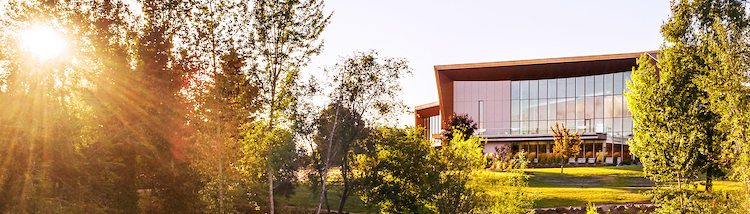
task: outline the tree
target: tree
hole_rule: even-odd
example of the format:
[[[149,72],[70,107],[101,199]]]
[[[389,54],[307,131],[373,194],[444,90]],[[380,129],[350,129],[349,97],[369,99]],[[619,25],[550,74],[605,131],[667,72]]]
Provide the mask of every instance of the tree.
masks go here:
[[[291,120],[285,116],[291,115],[296,90],[299,84],[298,80],[300,69],[308,64],[311,58],[321,51],[323,43],[319,41],[319,36],[329,22],[330,15],[326,16],[323,11],[324,5],[322,1],[311,0],[299,1],[259,0],[255,2],[251,14],[254,30],[250,36],[252,41],[253,63],[250,67],[254,70],[252,78],[259,87],[259,97],[260,107],[264,115],[260,115],[266,122],[264,133],[268,134],[281,133],[276,129],[290,126]],[[289,174],[289,172],[273,168],[274,139],[283,139],[273,136],[260,136],[266,145],[266,173],[269,196],[269,212],[274,214],[274,177],[283,174]],[[251,149],[245,145],[244,149]]]
[[[465,140],[471,137],[477,129],[477,124],[466,114],[456,115],[455,113],[450,116],[448,121],[445,122],[445,129],[442,134],[443,138],[443,141],[447,143],[451,142],[456,132],[461,132]]]
[[[657,58],[642,56],[638,61],[638,68],[634,70],[630,87],[632,91],[626,93],[629,109],[633,112],[634,128],[634,137],[630,142],[633,153],[643,162],[645,175],[652,180],[660,182],[676,182],[676,185],[667,184],[652,191],[653,201],[661,205],[663,212],[718,212],[719,207],[714,200],[718,200],[719,194],[709,194],[698,190],[693,183],[700,174],[706,174],[706,190],[711,193],[712,179],[721,175],[731,160],[722,154],[722,144],[726,142],[726,132],[735,127],[722,129],[718,126],[723,116],[717,110],[724,108],[720,102],[710,103],[721,93],[709,93],[711,84],[718,84],[717,79],[708,79],[733,62],[719,63],[713,40],[732,40],[742,38],[718,38],[722,29],[746,26],[743,3],[739,1],[706,1],[680,1],[672,3],[672,16],[662,27],[662,32],[665,42]]]
[[[561,173],[563,173],[564,164],[568,159],[570,157],[575,157],[580,153],[582,141],[580,138],[583,133],[579,133],[577,132],[573,133],[568,129],[563,124],[561,128],[559,123],[556,123],[555,127],[550,127],[553,133],[554,141],[553,152],[556,154],[560,154],[563,158],[561,165]]]
[[[319,124],[318,139],[317,143],[321,154],[326,154],[325,163],[323,163],[323,172],[321,194],[317,212],[319,212],[325,195],[328,170],[332,163],[340,165],[343,182],[343,191],[338,211],[342,212],[346,200],[351,193],[353,175],[351,169],[351,163],[361,146],[355,143],[367,136],[368,127],[374,126],[378,123],[385,122],[399,113],[404,112],[405,106],[399,98],[397,93],[401,92],[400,80],[411,73],[406,60],[388,57],[380,58],[374,50],[366,52],[355,52],[354,55],[345,57],[334,66],[325,70],[331,81],[328,85],[334,89],[329,95],[331,102],[327,115],[333,115],[333,118],[321,118]],[[334,139],[337,139],[334,147]],[[323,139],[328,139],[326,143]]]

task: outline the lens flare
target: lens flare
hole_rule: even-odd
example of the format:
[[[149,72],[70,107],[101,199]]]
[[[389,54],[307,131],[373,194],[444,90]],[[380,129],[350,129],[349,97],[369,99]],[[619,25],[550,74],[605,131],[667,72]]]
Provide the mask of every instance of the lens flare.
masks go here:
[[[64,48],[64,41],[52,28],[44,26],[37,26],[24,31],[21,35],[21,42],[22,48],[32,53],[32,55],[36,56],[42,61],[58,56],[62,52]]]

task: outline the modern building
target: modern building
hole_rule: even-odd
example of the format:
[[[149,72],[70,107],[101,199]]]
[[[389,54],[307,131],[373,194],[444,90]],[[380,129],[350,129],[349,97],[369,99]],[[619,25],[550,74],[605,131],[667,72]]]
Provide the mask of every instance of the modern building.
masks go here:
[[[629,160],[631,156],[627,140],[632,137],[633,123],[623,93],[629,90],[627,86],[632,70],[636,65],[636,59],[644,54],[655,59],[656,52],[635,53],[514,61],[434,66],[440,101],[415,107],[416,119],[415,124],[425,128],[424,136],[431,139],[436,146],[440,144],[440,133],[446,120],[453,114],[468,114],[478,125],[479,129],[477,134],[487,140],[484,153],[495,153],[504,147],[509,148],[513,153],[522,150],[537,154],[552,153],[553,138],[550,127],[559,122],[574,131],[583,132],[582,138],[584,142],[581,154],[570,162],[593,162],[593,158],[602,155],[606,157],[619,156]],[[611,157],[604,161],[612,162]]]

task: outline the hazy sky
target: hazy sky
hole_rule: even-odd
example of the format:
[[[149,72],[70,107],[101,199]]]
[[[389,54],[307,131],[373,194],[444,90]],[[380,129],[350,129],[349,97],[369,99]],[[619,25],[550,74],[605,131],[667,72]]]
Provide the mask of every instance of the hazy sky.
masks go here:
[[[339,60],[339,56],[350,54],[356,50],[377,50],[381,56],[400,57],[408,60],[414,75],[403,81],[404,92],[402,97],[407,105],[412,106],[438,101],[437,90],[433,65],[438,65],[579,56],[639,52],[657,50],[663,42],[658,29],[669,16],[669,0],[631,0],[623,1],[578,0],[468,1],[450,1],[444,0],[420,1],[398,0],[327,0],[326,10],[334,12],[331,23],[324,32],[325,48],[321,55],[313,59],[313,64],[305,70],[311,73],[319,73],[321,66],[332,65]],[[401,124],[413,125],[413,115],[403,117]]]

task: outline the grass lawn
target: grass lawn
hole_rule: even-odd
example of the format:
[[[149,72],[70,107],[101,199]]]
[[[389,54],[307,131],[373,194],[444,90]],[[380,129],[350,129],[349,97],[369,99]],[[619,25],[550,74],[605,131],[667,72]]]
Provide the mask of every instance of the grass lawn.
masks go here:
[[[534,208],[545,208],[569,206],[583,206],[591,202],[598,204],[622,204],[636,202],[649,201],[651,198],[640,193],[651,189],[654,183],[643,177],[642,166],[624,166],[620,167],[586,167],[564,168],[564,174],[560,174],[560,168],[544,168],[526,169],[525,172],[530,173],[529,186],[527,190],[535,194],[537,199],[534,204]],[[286,205],[312,208],[317,207],[318,195],[312,193],[308,187],[301,186],[296,189],[296,194],[289,199],[281,197],[279,202]],[[492,180],[503,179],[508,173],[486,170],[478,176],[477,184],[490,194],[497,191],[493,190]],[[362,213],[375,213],[376,209],[365,207],[358,195],[352,195],[347,200],[344,210],[349,212]],[[714,190],[724,190],[728,191],[739,190],[740,186],[739,182],[723,181],[714,181]],[[340,189],[333,188],[329,192],[329,201],[332,210],[338,210]]]

